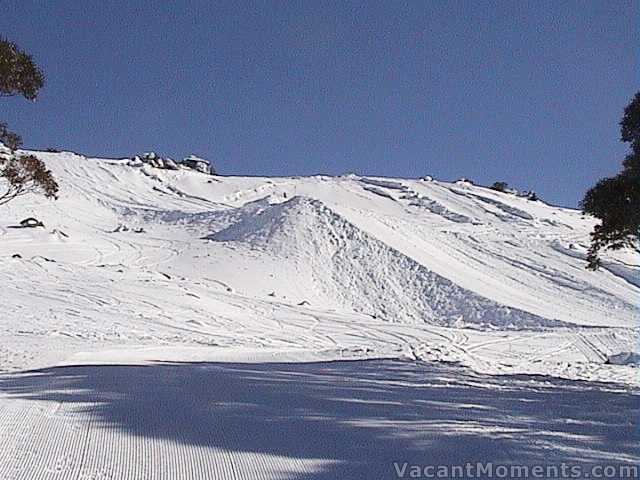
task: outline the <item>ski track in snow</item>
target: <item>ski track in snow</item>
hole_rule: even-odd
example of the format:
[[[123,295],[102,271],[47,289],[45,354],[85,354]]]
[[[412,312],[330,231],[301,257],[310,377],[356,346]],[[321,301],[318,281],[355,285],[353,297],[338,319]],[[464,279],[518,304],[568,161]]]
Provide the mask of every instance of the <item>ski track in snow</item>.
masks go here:
[[[211,184],[203,174],[128,167],[123,162],[88,159],[68,154],[42,154],[62,181],[62,199],[54,203],[35,198],[32,205],[9,206],[12,219],[40,212],[47,225],[47,231],[3,228],[1,251],[7,260],[0,269],[0,277],[9,288],[4,292],[5,335],[35,336],[60,335],[89,342],[86,348],[209,345],[233,347],[313,348],[323,352],[362,352],[367,357],[398,355],[459,362],[485,372],[544,373],[571,377],[586,370],[575,364],[598,363],[587,371],[590,378],[636,383],[633,367],[620,366],[613,375],[604,361],[610,355],[636,349],[638,286],[628,280],[640,271],[625,264],[596,275],[584,270],[579,253],[559,246],[586,240],[591,223],[574,212],[464,184],[352,177],[314,177],[304,179],[218,178]],[[22,362],[9,352],[4,371],[47,365]],[[511,217],[496,220],[492,207]],[[603,341],[614,330],[618,343]],[[415,211],[416,201],[429,206],[425,211]],[[50,234],[53,228],[65,232],[67,238]],[[118,225],[129,225],[129,231],[115,231]],[[158,194],[157,183],[170,193]],[[557,343],[568,347],[558,352]],[[18,252],[22,259],[8,258]]]
[[[456,465],[479,461],[500,464],[532,465],[569,463],[587,469],[593,464],[628,465],[639,461],[635,423],[639,413],[637,395],[604,385],[531,376],[482,376],[453,366],[387,361],[286,364],[180,363],[142,366],[62,367],[0,376],[0,435],[5,446],[0,449],[0,478],[18,480],[66,478],[93,479],[336,479],[395,478],[394,462],[422,465]],[[604,404],[609,407],[594,420],[592,410]]]
[[[536,459],[555,451],[558,459],[638,461],[626,444],[637,408],[638,366],[610,364],[607,359],[624,354],[637,359],[640,265],[629,251],[605,257],[605,270],[595,273],[584,270],[584,250],[593,222],[576,212],[462,183],[359,177],[259,178],[211,177],[195,172],[135,168],[115,160],[88,159],[70,154],[39,153],[61,183],[61,199],[54,203],[35,197],[6,205],[0,231],[0,373],[0,437],[8,441],[0,450],[0,478],[5,479],[374,478],[391,475],[390,458],[424,463],[425,452],[446,462],[464,459],[435,444],[452,445],[466,453],[483,431],[494,432],[482,458]],[[591,420],[579,418],[576,428],[558,424],[552,413],[572,418],[568,409],[575,392],[598,412]],[[542,403],[539,410],[529,411],[513,396],[499,401],[493,393],[515,391]],[[596,424],[622,427],[621,437],[594,440]],[[28,215],[43,219],[46,229],[10,229]],[[510,418],[511,426],[483,413],[488,409]],[[340,448],[317,446],[321,433]],[[279,401],[281,388],[301,396]],[[551,391],[562,397],[561,406],[551,404]],[[539,416],[535,429],[525,425],[530,416]],[[460,407],[460,392],[474,408]],[[214,429],[214,415],[228,430]],[[474,412],[465,424],[458,412]],[[392,410],[408,401],[413,410]],[[365,465],[358,458],[379,459]],[[365,445],[365,431],[374,441]]]

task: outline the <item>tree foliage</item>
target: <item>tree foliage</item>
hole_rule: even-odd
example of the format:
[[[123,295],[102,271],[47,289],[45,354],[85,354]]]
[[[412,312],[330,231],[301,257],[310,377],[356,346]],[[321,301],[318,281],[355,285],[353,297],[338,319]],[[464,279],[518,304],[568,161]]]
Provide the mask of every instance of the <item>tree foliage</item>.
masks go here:
[[[17,45],[3,38],[0,38],[0,96],[11,96],[20,95],[29,100],[36,100],[39,90],[44,86],[44,75],[34,62],[31,56],[19,49]]]
[[[623,118],[620,123],[621,129],[621,141],[631,143],[631,153],[624,159],[622,171],[614,177],[602,179],[592,188],[587,192],[581,203],[584,212],[593,215],[602,222],[595,226],[591,236],[591,246],[588,253],[588,268],[595,270],[600,266],[599,252],[604,249],[618,249],[629,247],[638,249],[640,234],[640,91],[625,109]]]
[[[22,140],[20,136],[8,130],[7,125],[0,122],[0,141],[8,148],[12,151],[17,150],[22,144]]]
[[[0,206],[18,197],[31,193],[40,193],[49,198],[56,198],[59,187],[52,174],[41,160],[33,155],[16,154],[16,150],[21,146],[22,140],[20,136],[8,130],[6,123],[0,123],[0,141],[9,149],[9,154],[0,154]],[[40,89],[44,84],[44,76],[40,70],[29,55],[19,49],[15,44],[4,39],[0,38],[0,96],[9,96],[20,95],[29,100],[35,100]]]
[[[640,92],[635,94],[633,101],[625,108],[623,117],[620,123],[621,129],[621,141],[631,143],[632,150],[637,153],[640,152]]]
[[[14,155],[4,161],[0,175],[3,179],[3,190],[0,190],[0,206],[18,197],[31,193],[40,193],[49,198],[56,198],[59,187],[53,176],[42,161],[33,155]]]
[[[497,181],[492,184],[490,188],[497,191],[502,192],[506,192],[508,188],[508,184],[505,182],[501,181]]]

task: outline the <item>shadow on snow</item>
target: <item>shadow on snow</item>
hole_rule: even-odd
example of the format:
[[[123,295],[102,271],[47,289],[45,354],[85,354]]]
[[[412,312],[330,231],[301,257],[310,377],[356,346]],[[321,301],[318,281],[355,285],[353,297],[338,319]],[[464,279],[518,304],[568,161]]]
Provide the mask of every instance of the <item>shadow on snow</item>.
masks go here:
[[[231,452],[254,452],[294,458],[335,460],[318,472],[301,474],[295,477],[324,479],[395,478],[393,462],[427,465],[485,461],[533,465],[566,462],[588,464],[636,463],[639,459],[637,426],[640,397],[616,386],[533,376],[481,376],[458,367],[386,360],[296,364],[157,364],[146,366],[98,366],[64,367],[0,376],[0,392],[11,397],[77,404],[77,408],[89,410],[101,425],[122,430],[134,436],[166,439],[188,445],[216,448]]]

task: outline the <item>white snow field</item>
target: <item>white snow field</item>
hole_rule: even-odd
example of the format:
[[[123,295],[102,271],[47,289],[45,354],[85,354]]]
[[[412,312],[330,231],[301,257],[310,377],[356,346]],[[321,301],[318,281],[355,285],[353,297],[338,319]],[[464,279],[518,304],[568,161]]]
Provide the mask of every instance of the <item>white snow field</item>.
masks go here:
[[[396,468],[413,465],[452,465],[478,461],[530,465],[545,463],[632,464],[640,461],[638,430],[640,258],[625,250],[605,257],[602,271],[586,271],[584,259],[594,221],[579,212],[461,182],[375,178],[351,175],[341,177],[263,178],[213,176],[187,169],[171,171],[121,160],[93,159],[70,153],[31,152],[43,158],[62,186],[57,202],[27,196],[1,207],[0,242],[0,479],[177,479],[402,478]],[[45,228],[15,228],[25,217],[37,217]]]

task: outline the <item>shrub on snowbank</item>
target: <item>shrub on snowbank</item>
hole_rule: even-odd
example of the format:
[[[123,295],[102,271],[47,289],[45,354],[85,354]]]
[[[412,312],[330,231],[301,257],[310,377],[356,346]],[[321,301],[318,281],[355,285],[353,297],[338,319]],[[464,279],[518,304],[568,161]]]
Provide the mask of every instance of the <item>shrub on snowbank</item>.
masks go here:
[[[182,167],[188,168],[207,174],[215,175],[216,173],[214,168],[208,160],[192,155],[187,157],[181,161],[176,161],[168,157],[162,157],[154,152],[145,152],[144,154],[135,156],[130,159],[129,164],[132,166],[137,166],[148,165],[155,168],[173,170],[178,170]]]

